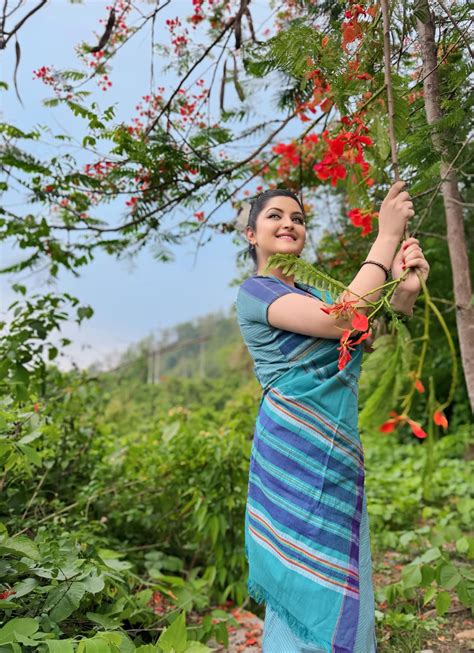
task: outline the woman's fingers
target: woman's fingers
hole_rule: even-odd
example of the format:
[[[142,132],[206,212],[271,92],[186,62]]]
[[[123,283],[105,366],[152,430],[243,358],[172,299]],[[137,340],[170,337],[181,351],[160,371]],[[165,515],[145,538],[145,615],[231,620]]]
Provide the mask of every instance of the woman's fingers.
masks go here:
[[[414,246],[410,248],[407,248],[404,253],[405,260],[411,259],[415,256],[423,256],[421,249],[417,246]]]
[[[390,200],[396,198],[399,194],[403,187],[405,186],[406,182],[402,180],[399,180],[392,185],[387,194],[386,199]]]
[[[410,200],[410,196],[408,192],[406,191],[401,191],[397,197],[397,200],[400,201]]]
[[[401,251],[404,252],[408,249],[411,245],[420,243],[418,239],[414,237],[410,237],[404,241],[403,242],[401,247]]]

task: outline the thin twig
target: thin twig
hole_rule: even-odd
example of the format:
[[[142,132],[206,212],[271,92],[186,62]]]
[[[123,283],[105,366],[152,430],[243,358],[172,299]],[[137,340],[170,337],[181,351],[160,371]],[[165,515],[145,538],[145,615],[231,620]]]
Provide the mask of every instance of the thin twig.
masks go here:
[[[470,46],[469,40],[466,37],[460,26],[450,10],[444,3],[443,0],[436,0],[440,6],[445,12],[449,18],[455,28],[459,33],[467,48],[472,59],[474,56],[474,54]]]
[[[389,6],[388,0],[381,0],[381,6],[383,18],[384,46],[384,68],[385,86],[387,94],[388,114],[388,122],[392,164],[394,175],[396,181],[400,180],[399,169],[397,155],[397,148],[394,123],[394,104],[393,89],[390,66],[391,58],[390,33]]]

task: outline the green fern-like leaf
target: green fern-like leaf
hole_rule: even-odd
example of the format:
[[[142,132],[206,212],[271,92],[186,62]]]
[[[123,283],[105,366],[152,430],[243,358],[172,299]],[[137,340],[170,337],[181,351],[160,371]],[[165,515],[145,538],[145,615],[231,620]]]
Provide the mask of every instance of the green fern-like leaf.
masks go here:
[[[346,290],[346,286],[341,282],[311,265],[293,254],[275,254],[269,257],[266,269],[277,268],[281,268],[284,275],[294,276],[296,280],[314,287],[321,291],[328,291],[334,298],[342,291]]]
[[[359,414],[359,427],[366,431],[378,431],[379,426],[388,418],[388,412],[390,408],[395,409],[408,382],[408,373],[411,368],[413,351],[409,331],[403,323],[397,322],[394,334],[388,334],[378,337],[372,345],[373,352],[363,360],[360,384],[361,401],[366,397],[363,407]]]

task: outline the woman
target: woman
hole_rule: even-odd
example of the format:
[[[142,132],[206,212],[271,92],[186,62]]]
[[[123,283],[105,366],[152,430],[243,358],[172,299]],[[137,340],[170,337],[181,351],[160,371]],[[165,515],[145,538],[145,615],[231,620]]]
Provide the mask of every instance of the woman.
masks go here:
[[[256,270],[240,287],[235,305],[241,333],[255,364],[254,371],[263,389],[252,445],[245,523],[245,549],[249,566],[248,591],[255,600],[266,604],[262,653],[376,653],[370,540],[364,484],[364,457],[358,431],[358,385],[363,344],[354,345],[351,358],[343,368],[338,370],[338,348],[342,329],[352,328],[346,315],[327,314],[320,309],[333,302],[329,294],[284,275],[279,267],[262,274],[270,255],[277,253],[301,254],[306,236],[304,208],[295,194],[282,188],[263,192],[252,202],[246,233]],[[414,215],[413,204],[401,181],[391,187],[379,211],[378,232],[367,259],[344,293],[335,301],[352,300],[383,284],[391,266],[393,279],[400,277],[406,265],[411,270],[392,298],[394,309],[410,315],[420,287],[415,268],[427,279],[429,267],[415,238],[408,238],[396,254],[408,219]],[[369,305],[361,299],[354,305],[359,313],[368,313]],[[368,301],[379,299],[380,289],[367,295]]]

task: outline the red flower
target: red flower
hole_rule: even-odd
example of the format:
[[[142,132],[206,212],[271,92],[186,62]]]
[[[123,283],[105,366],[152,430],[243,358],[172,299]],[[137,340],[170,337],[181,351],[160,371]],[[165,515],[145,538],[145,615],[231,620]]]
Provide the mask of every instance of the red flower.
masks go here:
[[[0,593],[0,600],[2,600],[6,599],[11,595],[16,594],[16,591],[12,590],[5,590],[4,592]]]
[[[390,411],[391,418],[382,424],[378,429],[382,432],[391,432],[397,427],[399,422],[404,420],[404,415],[399,415],[394,411]]]
[[[360,313],[356,313],[351,323],[354,329],[365,332],[368,328],[368,319],[366,315]]]
[[[420,424],[410,419],[407,419],[407,421],[410,426],[412,431],[415,436],[421,439],[425,438],[428,434],[422,429]]]
[[[395,429],[397,425],[397,421],[395,419],[392,419],[388,420],[379,427],[380,432],[391,432]]]
[[[349,361],[351,357],[350,351],[354,349],[354,346],[358,344],[372,334],[368,331],[364,333],[356,340],[349,341],[352,331],[348,329],[344,330],[340,340],[340,347],[337,348],[340,352],[338,360],[338,369],[342,370]]]
[[[348,340],[352,330],[344,330],[340,340],[340,347],[337,348],[340,352],[338,360],[338,369],[342,370],[349,361],[351,357],[349,349],[350,349],[350,345],[348,344]]]
[[[419,423],[414,421],[404,414],[399,415],[394,411],[390,411],[391,419],[388,420],[379,427],[380,432],[392,432],[396,427],[400,423],[407,423],[410,427],[414,435],[420,439],[426,438],[428,434],[424,431]]]
[[[195,212],[194,215],[198,220],[198,221],[202,221],[204,218],[204,212],[202,211],[198,211],[200,212]]]
[[[445,429],[448,427],[448,421],[444,414],[440,410],[436,410],[433,415],[433,419],[436,425],[441,426]]]
[[[294,167],[299,164],[300,158],[296,145],[293,143],[287,144],[281,143],[276,145],[271,149],[274,153],[282,155],[282,157],[288,159]]]
[[[361,236],[364,236],[372,232],[372,219],[376,217],[379,213],[366,209],[361,209],[357,208],[349,211],[348,215],[354,227],[362,227]]]
[[[341,315],[347,319],[355,314],[355,310],[352,304],[357,303],[358,299],[352,300],[342,300],[341,302],[334,304],[329,307],[321,307],[321,310],[327,314],[334,313],[338,319]]]
[[[322,181],[326,181],[327,179],[331,179],[331,185],[336,186],[338,179],[344,179],[347,174],[346,168],[341,164],[338,161],[337,157],[330,153],[327,153],[324,157],[321,162],[314,165],[313,168],[315,170],[316,174]]]
[[[415,387],[419,393],[421,393],[425,392],[425,389],[423,384],[420,379],[416,379],[415,383]]]

